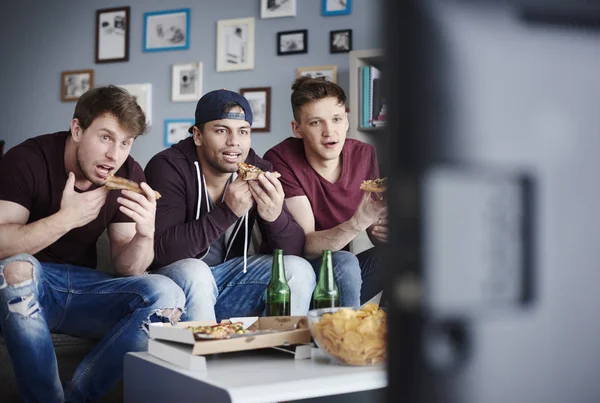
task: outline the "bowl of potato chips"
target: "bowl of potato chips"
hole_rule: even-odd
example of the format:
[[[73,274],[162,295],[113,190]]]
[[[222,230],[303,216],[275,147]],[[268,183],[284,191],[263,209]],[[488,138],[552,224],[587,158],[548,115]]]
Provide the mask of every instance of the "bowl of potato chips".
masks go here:
[[[375,304],[368,304],[360,309],[346,308],[347,307],[317,309],[309,311],[307,316],[312,336],[318,347],[330,356],[344,363],[351,365],[374,365],[385,361],[386,355],[387,319],[386,312],[382,310]]]

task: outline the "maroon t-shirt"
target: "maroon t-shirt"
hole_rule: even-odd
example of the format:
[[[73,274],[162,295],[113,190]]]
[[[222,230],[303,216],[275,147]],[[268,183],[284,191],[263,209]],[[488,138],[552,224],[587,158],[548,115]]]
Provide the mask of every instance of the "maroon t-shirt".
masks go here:
[[[0,162],[0,200],[15,202],[28,209],[30,213],[28,224],[49,216],[59,211],[63,191],[66,184],[67,174],[64,164],[64,151],[68,132],[60,132],[31,138],[9,150]],[[93,268],[97,265],[96,242],[109,223],[124,222],[131,222],[132,220],[119,211],[117,199],[121,192],[109,192],[105,203],[96,219],[84,226],[72,230],[64,235],[54,243],[35,255],[38,261],[64,263]],[[145,181],[144,173],[137,162],[130,155],[115,175],[139,182]],[[90,190],[98,187],[94,185]]]
[[[287,198],[304,195],[309,199],[315,219],[315,231],[330,229],[350,219],[354,213],[361,199],[363,193],[360,189],[361,181],[368,179],[375,179],[379,177],[379,170],[376,152],[373,146],[354,139],[346,139],[342,152],[342,172],[338,181],[334,183],[330,182],[315,171],[309,164],[305,156],[303,140],[296,138],[289,138],[267,151],[264,158],[273,164],[274,169],[282,175],[280,179]]]

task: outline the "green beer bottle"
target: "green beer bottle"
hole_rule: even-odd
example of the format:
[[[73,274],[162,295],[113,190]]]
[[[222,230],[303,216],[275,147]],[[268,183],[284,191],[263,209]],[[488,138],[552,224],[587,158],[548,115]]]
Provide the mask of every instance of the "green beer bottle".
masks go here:
[[[286,279],[284,266],[283,253],[282,249],[275,249],[274,251],[271,277],[266,290],[266,316],[290,316],[290,310],[291,292]]]
[[[322,255],[322,261],[317,285],[313,293],[312,309],[316,309],[333,307],[337,307],[340,305],[339,298],[339,291],[333,273],[332,254],[331,250],[323,250]]]

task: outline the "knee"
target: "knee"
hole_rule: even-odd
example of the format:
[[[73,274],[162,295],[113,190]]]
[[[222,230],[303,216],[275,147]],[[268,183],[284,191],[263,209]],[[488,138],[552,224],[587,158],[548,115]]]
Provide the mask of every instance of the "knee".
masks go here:
[[[4,262],[0,267],[0,276],[4,278],[0,280],[0,289],[9,285],[19,285],[24,283],[26,284],[32,281],[34,277],[34,265],[32,261],[33,257],[25,254],[21,254],[10,258],[4,261]]]
[[[350,252],[344,251],[337,251],[332,253],[332,261],[333,265],[334,273],[338,276],[342,274],[346,277],[348,276],[352,277],[361,278],[361,273],[360,264],[357,256]]]
[[[204,261],[197,259],[185,259],[180,261],[174,266],[164,271],[159,271],[159,274],[163,274],[170,278],[179,286],[186,291],[186,293],[208,289],[217,288],[210,268]]]
[[[151,305],[157,309],[162,311],[162,316],[166,316],[175,315],[177,320],[182,313],[184,308],[186,299],[183,290],[171,280],[163,276],[149,274],[144,277],[146,281],[149,292],[146,298]]]
[[[301,284],[312,290],[316,284],[316,278],[314,270],[311,264],[306,260],[300,257],[291,255],[289,256],[284,256],[284,264],[287,280],[297,284]]]

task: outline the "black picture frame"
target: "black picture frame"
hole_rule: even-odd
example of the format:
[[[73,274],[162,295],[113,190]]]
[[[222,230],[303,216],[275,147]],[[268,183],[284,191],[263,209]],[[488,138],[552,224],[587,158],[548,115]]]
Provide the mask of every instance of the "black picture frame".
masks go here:
[[[282,56],[296,54],[304,54],[308,52],[308,29],[303,30],[285,31],[277,33],[277,55]]]
[[[330,54],[339,53],[347,53],[352,51],[352,29],[344,29],[342,30],[338,30],[330,31]],[[340,43],[341,40],[344,43]]]
[[[95,63],[125,62],[129,60],[130,30],[130,6],[122,7],[102,9],[96,11],[95,55]]]

